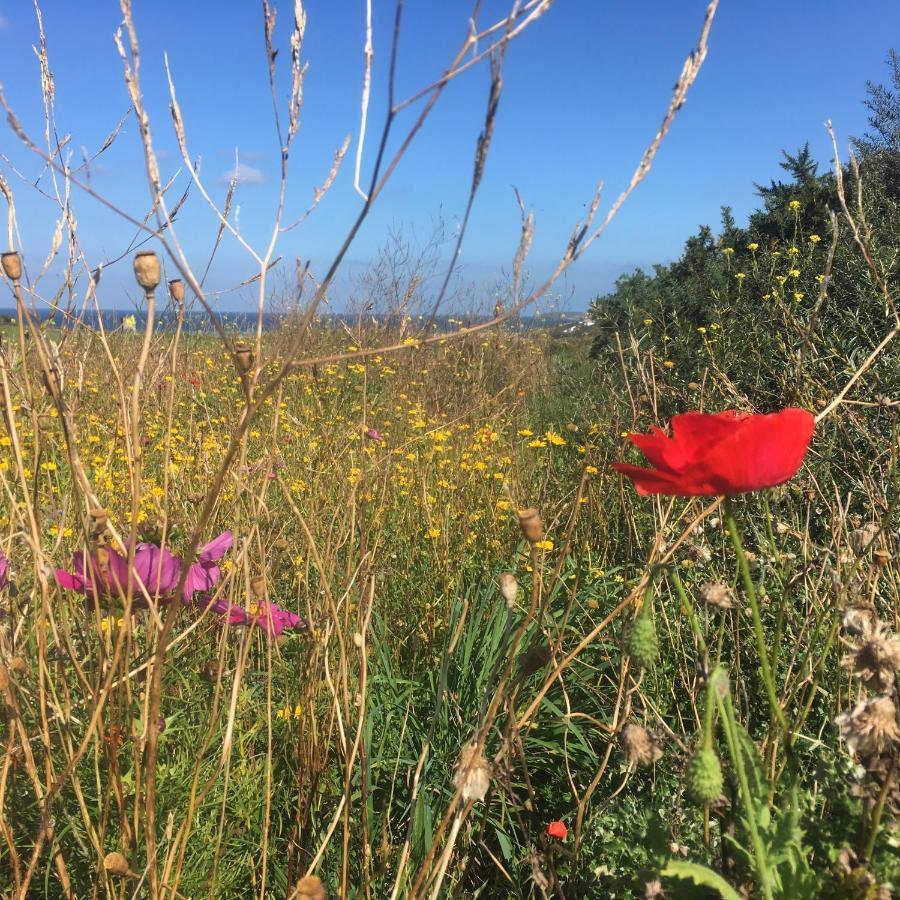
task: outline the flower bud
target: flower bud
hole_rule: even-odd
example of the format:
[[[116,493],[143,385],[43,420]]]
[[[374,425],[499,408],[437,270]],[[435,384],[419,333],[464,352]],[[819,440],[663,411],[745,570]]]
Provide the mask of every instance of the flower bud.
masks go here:
[[[185,295],[185,289],[183,281],[180,279],[171,279],[168,284],[170,295],[173,301],[178,304],[183,303]]]
[[[626,640],[626,652],[636,667],[640,669],[647,669],[652,667],[658,656],[659,649],[657,636],[653,622],[648,615],[642,613],[632,624]]]
[[[723,787],[723,778],[720,761],[713,749],[701,749],[695,751],[688,763],[685,774],[685,788],[690,798],[699,805],[703,805],[713,802],[721,795]]]
[[[520,527],[525,538],[530,544],[534,544],[539,541],[543,540],[544,534],[543,522],[537,509],[533,508],[528,508],[519,512],[518,516]]]
[[[12,281],[18,281],[21,277],[22,270],[19,252],[4,252],[0,258],[2,262],[2,268],[5,275]]]
[[[158,286],[161,276],[160,262],[157,254],[152,251],[143,251],[135,255],[133,263],[135,277],[140,287],[147,291],[152,291]]]
[[[499,578],[499,587],[508,607],[512,608],[517,598],[519,586],[515,576],[509,572],[503,572]]]

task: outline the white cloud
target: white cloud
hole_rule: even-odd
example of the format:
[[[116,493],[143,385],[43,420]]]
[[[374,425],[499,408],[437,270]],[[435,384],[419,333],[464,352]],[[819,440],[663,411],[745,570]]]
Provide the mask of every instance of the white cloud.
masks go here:
[[[243,163],[240,163],[224,173],[220,180],[223,183],[228,183],[233,180],[236,180],[238,184],[247,185],[255,185],[262,184],[266,179],[261,169]]]

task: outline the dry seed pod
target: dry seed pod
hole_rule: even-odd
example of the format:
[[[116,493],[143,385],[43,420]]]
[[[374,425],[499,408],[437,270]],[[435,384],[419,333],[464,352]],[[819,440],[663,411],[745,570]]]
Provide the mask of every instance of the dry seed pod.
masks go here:
[[[257,597],[262,597],[265,595],[266,587],[266,582],[264,576],[255,576],[250,579],[250,584],[251,592]]]
[[[520,527],[524,536],[531,545],[544,539],[544,533],[543,523],[537,509],[533,508],[529,508],[519,512],[518,516]]]
[[[454,784],[459,789],[464,800],[483,800],[490,785],[491,771],[491,765],[481,752],[476,742],[472,742],[463,747],[460,753],[454,778]]]
[[[10,660],[8,668],[10,672],[17,674],[25,674],[28,670],[28,665],[25,659],[18,655]]]
[[[6,252],[0,257],[4,274],[12,281],[18,281],[21,277],[22,269],[20,256],[18,252]]]
[[[868,548],[881,529],[874,523],[868,523],[864,526],[853,530],[850,534],[850,544],[853,551],[857,556],[861,556]]]
[[[134,274],[139,286],[146,291],[152,291],[158,286],[161,276],[161,269],[158,255],[152,251],[144,251],[136,254],[133,261]]]
[[[723,609],[728,609],[733,608],[735,604],[733,592],[729,586],[721,582],[709,582],[702,585],[700,592],[702,598],[705,604]]]
[[[619,735],[619,741],[629,760],[630,767],[647,766],[656,761],[662,756],[662,751],[655,739],[646,729],[637,724],[629,723],[622,730]]]
[[[3,663],[0,663],[0,691],[5,691],[9,686],[9,673],[6,667]]]
[[[883,568],[887,566],[891,559],[890,554],[886,549],[880,548],[873,551],[873,561],[876,567]]]
[[[325,894],[324,887],[320,878],[314,875],[308,875],[303,878],[297,883],[296,888],[292,896],[299,900],[325,900]]]
[[[124,876],[128,874],[129,870],[129,866],[127,861],[123,855],[116,851],[108,853],[104,858],[103,863],[104,870],[113,876]]]
[[[183,303],[185,295],[185,288],[182,280],[177,278],[169,280],[168,284],[170,295],[173,301],[179,304]]]
[[[519,585],[514,575],[509,572],[504,572],[499,577],[499,587],[508,607],[512,607],[515,603],[518,593]]]
[[[252,369],[254,360],[253,354],[248,346],[244,343],[240,343],[235,346],[235,356],[238,367],[242,374],[247,374]]]
[[[105,509],[97,507],[89,510],[88,514],[91,521],[91,530],[96,535],[100,534],[106,529],[108,522],[108,515]]]

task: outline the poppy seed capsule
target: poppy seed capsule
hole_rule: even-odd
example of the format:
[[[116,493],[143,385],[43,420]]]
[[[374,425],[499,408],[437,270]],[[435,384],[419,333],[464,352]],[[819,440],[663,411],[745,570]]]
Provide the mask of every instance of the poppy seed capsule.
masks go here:
[[[2,266],[4,274],[12,281],[18,281],[21,277],[22,268],[20,256],[18,252],[8,252],[2,254]]]
[[[538,542],[543,540],[544,534],[543,522],[537,509],[533,508],[528,508],[518,513],[518,518],[521,530],[526,540],[531,544]]]
[[[720,761],[712,749],[698,749],[688,762],[685,775],[685,788],[690,798],[699,805],[703,805],[713,802],[721,795],[723,787],[723,778]]]
[[[515,576],[509,572],[503,572],[499,578],[499,587],[508,607],[512,608],[517,598],[519,586]]]
[[[179,304],[183,302],[185,295],[185,289],[184,284],[181,279],[171,279],[168,284],[170,295],[173,301]]]
[[[114,876],[124,876],[128,874],[129,868],[127,860],[121,853],[115,851],[109,853],[104,857],[103,864],[105,871]]]
[[[160,260],[157,254],[152,251],[145,251],[136,254],[133,263],[135,277],[140,287],[147,291],[152,291],[158,286],[161,276]]]
[[[300,900],[325,900],[325,894],[324,887],[320,878],[314,875],[307,875],[300,880],[297,884],[293,896]]]
[[[253,355],[249,347],[242,343],[235,346],[235,355],[237,366],[242,374],[247,374],[251,369],[253,365]]]

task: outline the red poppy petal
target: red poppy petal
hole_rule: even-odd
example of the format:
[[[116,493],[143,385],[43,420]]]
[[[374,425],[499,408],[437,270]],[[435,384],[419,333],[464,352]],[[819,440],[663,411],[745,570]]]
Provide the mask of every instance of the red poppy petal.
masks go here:
[[[686,496],[702,495],[703,491],[698,489],[692,480],[690,475],[686,476],[642,467],[625,463],[613,463],[612,467],[622,474],[631,479],[637,492],[642,495],[660,494]]]
[[[715,487],[717,493],[732,494],[763,489],[783,483],[795,475],[801,465],[814,431],[815,419],[807,410],[789,408],[775,414],[751,416],[740,421],[739,426],[730,437],[716,444],[691,473],[695,481],[706,481]]]

